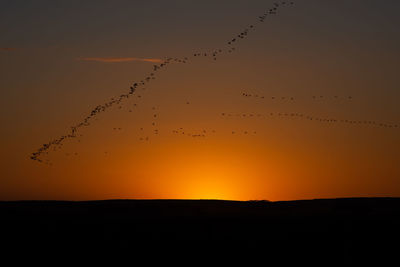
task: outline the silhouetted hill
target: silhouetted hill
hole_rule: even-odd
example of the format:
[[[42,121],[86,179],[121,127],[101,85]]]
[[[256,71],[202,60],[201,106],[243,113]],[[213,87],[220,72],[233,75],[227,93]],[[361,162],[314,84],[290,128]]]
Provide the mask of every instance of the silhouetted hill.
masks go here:
[[[277,202],[259,201],[240,202],[236,201],[201,200],[117,200],[74,202],[58,201],[34,201],[0,202],[0,218],[1,240],[10,250],[63,249],[67,248],[82,249],[109,249],[123,251],[146,252],[174,251],[178,253],[187,250],[195,254],[201,251],[202,257],[209,255],[202,253],[207,249],[216,252],[228,249],[234,257],[237,253],[253,251],[257,256],[263,255],[287,257],[310,257],[314,259],[328,258],[339,262],[371,257],[389,257],[399,249],[400,231],[400,198],[355,198],[353,199],[329,199]]]

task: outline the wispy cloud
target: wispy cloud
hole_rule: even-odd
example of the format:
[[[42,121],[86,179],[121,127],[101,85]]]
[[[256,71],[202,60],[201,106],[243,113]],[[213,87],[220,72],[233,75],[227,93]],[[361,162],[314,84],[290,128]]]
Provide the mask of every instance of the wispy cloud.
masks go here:
[[[0,47],[0,51],[11,51],[16,50],[16,48],[6,47]]]
[[[84,57],[82,58],[77,58],[77,60],[84,61],[92,61],[97,62],[112,63],[127,62],[136,61],[146,62],[155,63],[159,63],[163,61],[164,60],[152,58],[144,58],[124,57]]]

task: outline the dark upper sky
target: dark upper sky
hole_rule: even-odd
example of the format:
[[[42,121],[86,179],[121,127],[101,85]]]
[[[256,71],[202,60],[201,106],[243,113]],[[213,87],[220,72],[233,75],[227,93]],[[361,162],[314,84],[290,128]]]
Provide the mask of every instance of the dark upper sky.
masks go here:
[[[163,198],[292,199],[322,197],[399,195],[399,128],[394,127],[400,123],[398,63],[400,59],[400,2],[393,0],[308,0],[296,1],[293,7],[280,7],[276,15],[268,15],[262,24],[257,18],[279,1],[0,1],[0,82],[1,162],[0,199],[39,199]],[[46,143],[68,133],[71,126],[81,122],[93,108],[129,91],[129,86],[147,76],[166,57],[191,57],[186,64],[172,64],[158,73],[156,79],[120,105],[116,105],[96,117],[89,127],[84,127],[77,138],[63,142],[63,147],[43,156],[43,160],[50,160],[54,165],[50,166],[29,160],[29,155]],[[221,53],[216,61],[210,58],[210,51],[228,48],[227,42],[254,23],[257,27],[229,53]],[[208,53],[208,57],[192,58],[193,53]]]

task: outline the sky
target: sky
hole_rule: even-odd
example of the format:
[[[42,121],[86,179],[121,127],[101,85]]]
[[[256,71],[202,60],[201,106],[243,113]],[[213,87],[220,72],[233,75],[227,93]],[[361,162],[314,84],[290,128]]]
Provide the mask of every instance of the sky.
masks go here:
[[[91,1],[36,1],[0,0],[0,148],[0,200],[52,199],[57,200],[131,199],[183,199],[286,200],[319,198],[400,196],[400,123],[398,63],[400,59],[400,2],[395,0],[294,0],[294,5],[280,5],[276,14],[268,14],[262,23],[259,17],[282,1],[207,0]],[[84,121],[94,108],[129,92],[132,85],[148,77],[152,72],[155,79],[136,87],[134,93],[92,117],[89,125],[80,127],[73,138],[64,139],[61,146],[53,145],[38,156],[41,161],[31,159],[31,155],[50,142],[71,133],[71,127]],[[168,65],[154,71],[154,67],[163,64],[167,59]],[[243,39],[237,36],[245,30],[246,34]]]

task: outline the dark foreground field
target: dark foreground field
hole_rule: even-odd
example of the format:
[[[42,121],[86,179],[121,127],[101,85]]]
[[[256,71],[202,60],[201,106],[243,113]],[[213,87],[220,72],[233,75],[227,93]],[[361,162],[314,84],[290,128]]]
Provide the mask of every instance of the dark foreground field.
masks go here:
[[[361,199],[335,199],[281,202],[269,202],[263,201],[249,202],[198,200],[122,200],[75,202],[35,201],[11,202],[0,202],[0,220],[1,242],[6,245],[8,252],[22,251],[26,252],[39,251],[48,253],[67,252],[71,255],[76,251],[107,251],[130,253],[131,257],[147,256],[155,259],[164,253],[170,255],[190,256],[194,259],[201,260],[212,255],[223,255],[231,260],[253,252],[249,259],[255,258],[289,260],[294,261],[307,259],[340,263],[362,260],[384,261],[400,253],[400,198],[363,198]]]

